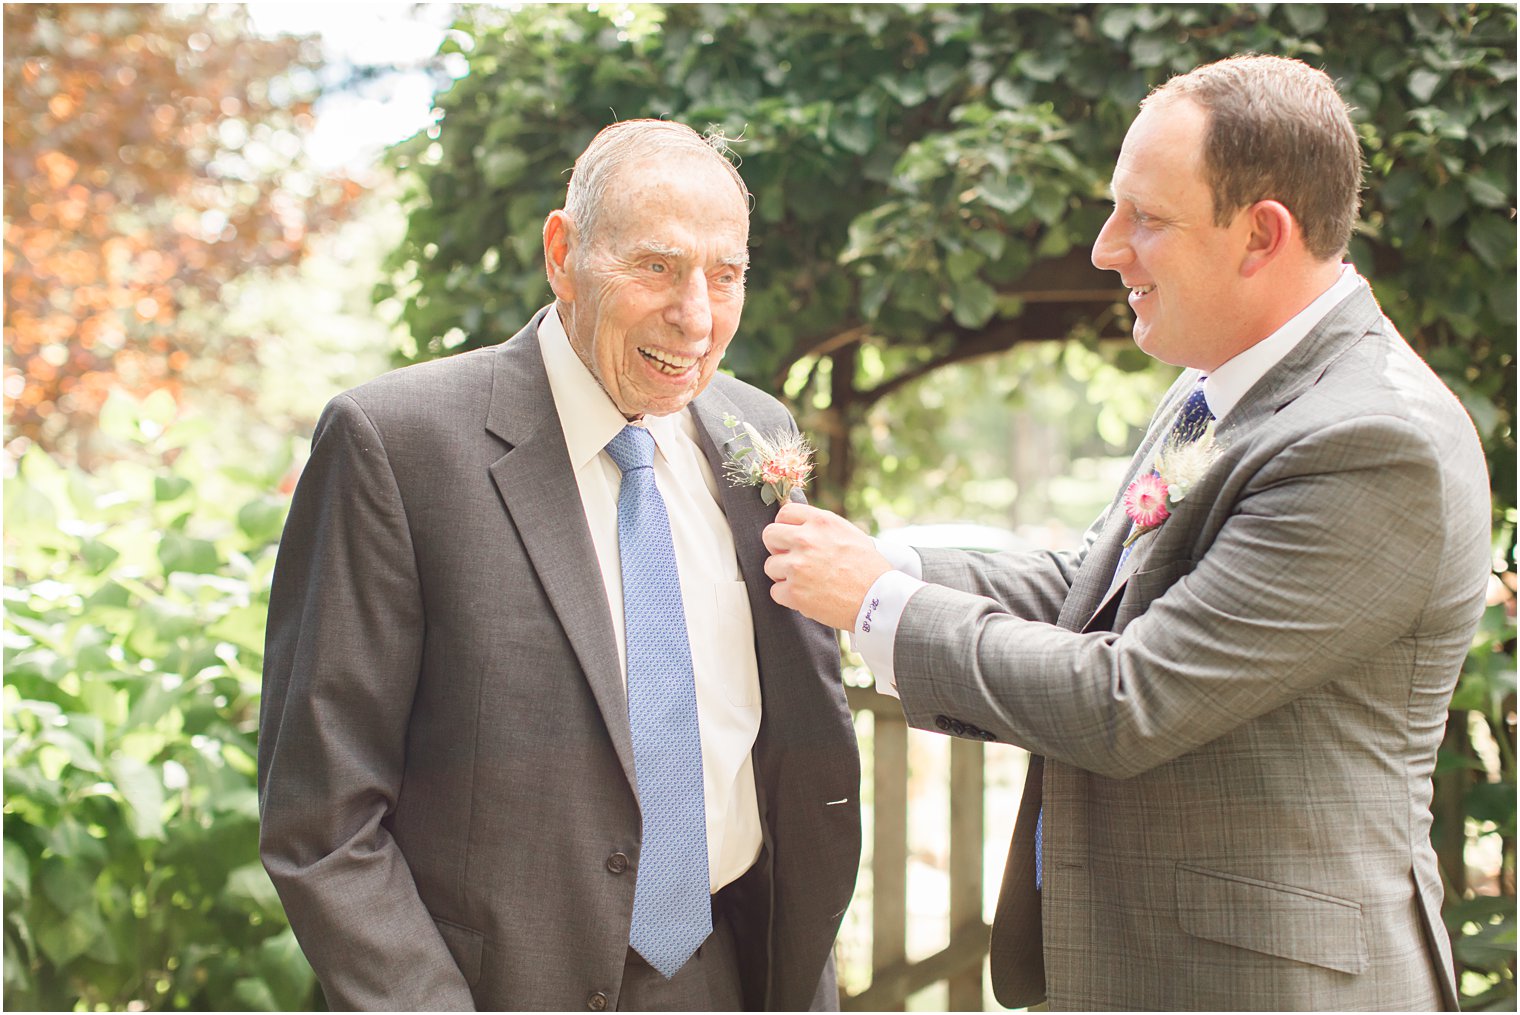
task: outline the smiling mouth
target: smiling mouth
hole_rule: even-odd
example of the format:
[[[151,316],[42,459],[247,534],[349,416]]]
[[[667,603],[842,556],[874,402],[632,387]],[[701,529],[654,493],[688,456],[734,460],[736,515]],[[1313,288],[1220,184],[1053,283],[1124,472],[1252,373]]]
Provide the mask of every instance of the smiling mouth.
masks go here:
[[[679,376],[689,371],[700,361],[699,357],[678,355],[662,350],[646,347],[639,347],[638,351],[656,370],[668,376]]]
[[[1154,284],[1142,286],[1130,286],[1132,295],[1138,297],[1148,295],[1155,290],[1156,286]]]

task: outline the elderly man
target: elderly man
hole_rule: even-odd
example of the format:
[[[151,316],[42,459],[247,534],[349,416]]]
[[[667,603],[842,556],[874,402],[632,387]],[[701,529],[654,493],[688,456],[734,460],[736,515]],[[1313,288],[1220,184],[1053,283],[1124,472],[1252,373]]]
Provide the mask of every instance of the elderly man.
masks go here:
[[[1093,247],[1093,263],[1121,274],[1135,315],[1134,340],[1154,358],[1187,368],[1160,408],[1118,495],[1075,552],[991,556],[924,550],[892,569],[867,539],[838,518],[790,504],[766,533],[775,600],[853,633],[882,688],[896,690],[913,725],[1022,746],[1034,753],[992,933],[992,978],[1001,1002],[1020,1007],[1046,998],[1053,1009],[1456,1009],[1457,998],[1431,830],[1431,779],[1451,693],[1482,608],[1489,556],[1489,491],[1478,439],[1462,407],[1384,318],[1366,282],[1341,262],[1356,215],[1362,163],[1346,106],[1325,74],[1281,57],[1243,57],[1201,67],[1153,92],[1127,134],[1112,181],[1113,212]]]
[[[722,482],[726,416],[771,433],[795,428],[777,401],[716,371],[741,318],[747,257],[748,193],[732,164],[690,128],[663,121],[628,121],[604,129],[575,164],[564,209],[549,214],[542,240],[554,301],[504,345],[398,371],[333,399],[320,421],[281,546],[271,601],[259,758],[263,859],[332,1007],[360,1009],[788,1010],[838,1007],[831,947],[852,892],[859,858],[858,760],[832,632],[770,602],[760,533],[775,514],[755,490]]]

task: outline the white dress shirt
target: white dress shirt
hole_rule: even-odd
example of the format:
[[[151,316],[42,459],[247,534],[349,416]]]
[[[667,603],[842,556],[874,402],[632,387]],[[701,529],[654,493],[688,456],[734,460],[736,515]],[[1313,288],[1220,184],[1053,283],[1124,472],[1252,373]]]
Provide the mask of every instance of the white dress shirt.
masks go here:
[[[1223,419],[1267,372],[1289,354],[1330,311],[1364,282],[1350,264],[1343,264],[1337,281],[1310,304],[1266,338],[1238,354],[1204,379],[1204,397],[1215,419]],[[868,592],[855,622],[851,643],[874,675],[878,692],[898,697],[893,665],[896,633],[909,598],[923,587],[921,558],[913,548],[876,542],[877,548],[895,569],[881,576]]]
[[[762,839],[751,753],[761,722],[761,701],[752,617],[728,521],[718,501],[719,485],[697,440],[696,422],[688,410],[664,417],[647,416],[641,421],[655,440],[654,476],[669,517],[692,657],[702,754],[711,889],[715,891],[745,873],[758,857]],[[551,390],[593,542],[609,607],[625,685],[627,660],[617,522],[621,471],[603,449],[628,422],[572,348],[557,313],[552,308],[539,325],[538,336]]]

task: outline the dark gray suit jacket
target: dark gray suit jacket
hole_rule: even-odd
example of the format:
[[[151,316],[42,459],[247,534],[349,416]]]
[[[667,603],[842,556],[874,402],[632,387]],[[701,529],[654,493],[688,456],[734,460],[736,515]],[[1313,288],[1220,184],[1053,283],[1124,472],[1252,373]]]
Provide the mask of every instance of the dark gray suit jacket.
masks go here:
[[[911,598],[895,641],[895,674],[910,723],[933,728],[939,716],[973,726],[1045,757],[1032,765],[995,919],[991,977],[1003,1004],[1022,1007],[1047,996],[1052,1009],[1272,1010],[1454,1007],[1457,1002],[1431,830],[1431,778],[1453,688],[1483,605],[1490,556],[1488,480],[1478,438],[1460,404],[1394,330],[1365,286],[1345,299],[1217,425],[1224,452],[1167,521],[1136,540],[1122,571],[1115,573],[1130,524],[1117,497],[1080,553],[983,556],[924,551],[925,588]],[[1180,377],[1130,468],[1139,476],[1198,374]],[[1033,888],[1035,815],[1043,799],[1043,892]]]
[[[539,316],[502,346],[397,371],[332,400],[318,425],[279,552],[269,616],[259,752],[262,856],[332,1007],[364,1009],[581,1009],[599,993],[615,1009],[628,943],[641,829],[626,703],[607,599],[538,347]],[[755,490],[720,484],[753,614],[764,712],[753,756],[768,858],[759,888],[746,899],[741,941],[746,1007],[791,1010],[837,1004],[830,950],[855,883],[860,848],[858,755],[832,632],[772,603],[760,533],[774,515]],[[794,425],[778,401],[721,374],[690,406],[716,473],[725,412],[769,431]]]

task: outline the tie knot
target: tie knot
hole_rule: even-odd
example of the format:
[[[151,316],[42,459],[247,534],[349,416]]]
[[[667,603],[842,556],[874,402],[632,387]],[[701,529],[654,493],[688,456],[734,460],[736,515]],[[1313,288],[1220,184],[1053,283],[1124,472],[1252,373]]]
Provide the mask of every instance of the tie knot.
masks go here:
[[[623,474],[641,468],[652,468],[655,446],[652,435],[646,428],[631,426],[626,426],[607,444],[605,449]]]
[[[1200,380],[1183,405],[1173,429],[1173,433],[1184,442],[1191,442],[1201,436],[1205,428],[1214,418],[1205,398],[1203,382]]]

